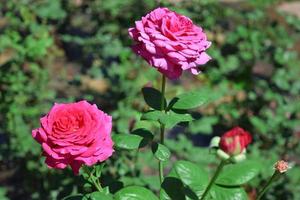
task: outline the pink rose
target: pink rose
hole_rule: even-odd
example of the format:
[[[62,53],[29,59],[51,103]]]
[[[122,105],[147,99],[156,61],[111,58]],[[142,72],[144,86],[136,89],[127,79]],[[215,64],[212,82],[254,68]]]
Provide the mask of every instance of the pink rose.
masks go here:
[[[74,173],[77,175],[82,164],[90,166],[98,162],[102,162],[110,157],[114,151],[111,136],[112,120],[110,116],[98,109],[96,105],[92,105],[85,101],[81,101],[76,103],[56,104],[54,105],[48,114],[40,119],[41,127],[32,131],[33,138],[41,144],[43,149],[43,154],[46,158],[46,163],[49,168],[53,168],[62,169],[70,165]]]
[[[199,27],[193,24],[192,20],[187,17],[171,11],[167,8],[157,8],[148,14],[139,21],[135,21],[135,27],[129,29],[129,35],[138,43],[132,48],[137,54],[142,56],[147,62],[169,78],[174,79],[179,78],[183,70],[188,70],[194,74],[198,74],[200,70],[197,65],[203,65],[208,62],[211,58],[205,51],[211,45],[201,27]]]

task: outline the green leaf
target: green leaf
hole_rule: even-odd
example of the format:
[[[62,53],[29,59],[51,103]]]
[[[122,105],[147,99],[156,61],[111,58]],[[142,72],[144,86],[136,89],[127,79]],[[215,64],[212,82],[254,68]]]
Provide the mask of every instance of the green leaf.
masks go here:
[[[157,143],[153,143],[152,146],[152,150],[153,154],[158,160],[163,161],[167,161],[170,157],[171,154],[169,149],[164,145]]]
[[[84,198],[85,197],[81,194],[74,194],[76,195],[71,195],[63,198],[63,200],[83,200]]]
[[[234,164],[229,165],[224,167],[223,170],[220,175],[216,181],[217,184],[227,186],[238,186],[246,183],[256,176],[260,171],[261,167],[261,166],[260,162],[247,160],[240,163]]]
[[[161,187],[160,198],[162,200],[181,200],[186,199],[185,197],[188,190],[188,188],[191,194],[190,196],[195,196],[197,199],[197,197],[192,190],[187,187],[187,189],[182,182],[173,171],[173,172],[170,173],[168,177],[165,177]]]
[[[175,170],[178,175],[180,179],[184,184],[190,186],[196,193],[198,197],[203,192],[208,181],[208,173],[204,171],[205,170],[201,168],[197,165],[193,163],[186,161],[177,161],[175,165]]]
[[[213,185],[209,193],[210,195],[212,200],[248,200],[247,194],[244,190],[243,188],[239,187],[232,187],[228,188],[219,186],[217,185]]]
[[[138,135],[130,134],[114,134],[112,138],[113,138],[114,143],[117,148],[125,149],[130,150],[138,149],[139,148],[144,146],[143,142],[142,142],[144,138]]]
[[[162,96],[161,92],[153,88],[149,87],[144,87],[142,90],[143,95],[144,99],[147,104],[147,105],[156,110],[162,110],[161,105],[161,100]],[[166,99],[164,99],[164,105],[166,105]]]
[[[128,186],[130,187],[126,187],[120,190],[114,195],[114,199],[117,200],[159,200],[158,197],[157,197],[149,190],[140,186]]]
[[[137,129],[131,132],[131,134],[114,134],[113,137],[112,137],[116,147],[118,148],[130,150],[137,149],[145,146],[152,140],[154,136],[153,135],[150,131],[143,128],[139,128],[141,129]]]
[[[141,120],[158,121],[158,122],[163,124],[168,128],[170,128],[181,122],[188,122],[194,120],[194,118],[189,114],[185,114],[187,113],[182,114],[171,111],[170,111],[166,113],[161,111],[151,110],[142,115]]]
[[[202,105],[207,102],[208,97],[207,96],[207,95],[200,91],[192,91],[190,92],[184,93],[178,96],[173,99],[172,100],[170,104],[172,103],[172,109],[183,109],[183,110],[195,108]]]
[[[107,194],[100,192],[94,192],[90,194],[88,200],[113,200],[112,196],[111,194]]]
[[[204,171],[201,167],[193,163],[186,161],[177,161],[172,169],[170,173],[165,179],[162,185],[161,198],[164,199],[169,199],[176,200],[185,199],[181,197],[184,197],[187,199],[198,199],[203,193],[208,182],[208,173]]]
[[[143,137],[144,140],[148,142],[152,141],[154,136],[152,135],[154,134],[150,133],[152,132],[144,128],[140,128],[133,130],[131,133],[131,134],[136,135]]]
[[[141,120],[156,121],[158,121],[159,122],[162,115],[164,115],[164,112],[159,111],[155,110],[152,110],[148,111],[144,113],[143,114],[141,118]]]
[[[165,124],[166,128],[171,128],[175,126],[177,124],[181,122],[188,122],[194,120],[194,118],[189,114],[181,114],[170,111],[170,112],[167,113],[160,118],[160,122],[163,124]]]

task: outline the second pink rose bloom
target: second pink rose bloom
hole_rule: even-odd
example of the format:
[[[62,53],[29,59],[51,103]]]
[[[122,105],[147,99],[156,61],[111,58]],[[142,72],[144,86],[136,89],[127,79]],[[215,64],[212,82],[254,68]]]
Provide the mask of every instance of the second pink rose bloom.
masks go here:
[[[32,135],[35,140],[40,143],[43,149],[43,154],[46,158],[45,161],[48,167],[52,168],[61,169],[65,168],[70,165],[74,173],[78,174],[79,170],[82,165],[86,165],[91,166],[99,162],[103,162],[111,156],[114,151],[113,148],[113,142],[111,138],[112,120],[111,116],[98,109],[96,105],[92,105],[85,101],[81,101],[75,103],[55,104],[47,115],[40,119],[40,127],[32,131]]]
[[[148,14],[139,21],[135,21],[135,27],[129,29],[129,34],[136,43],[133,47],[133,49],[137,54],[141,56],[151,65],[166,76],[171,79],[179,78],[184,70],[187,70],[194,74],[198,74],[200,72],[199,65],[204,65],[212,58],[205,52],[211,44],[211,42],[207,40],[206,34],[203,32],[202,28],[193,24],[192,20],[185,16],[181,15],[166,8],[157,8]]]

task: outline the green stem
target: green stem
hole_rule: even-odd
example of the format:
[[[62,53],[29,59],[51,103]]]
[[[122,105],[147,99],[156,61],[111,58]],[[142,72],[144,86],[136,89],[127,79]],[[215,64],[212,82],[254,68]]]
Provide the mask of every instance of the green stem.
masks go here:
[[[137,176],[136,172],[137,166],[138,157],[139,153],[139,149],[137,149],[135,155],[134,156],[132,169],[132,173],[135,178]]]
[[[165,111],[166,106],[165,103],[165,94],[166,82],[166,78],[163,74],[162,76],[161,93],[162,94],[161,97],[161,110],[164,111]],[[159,174],[160,184],[162,184],[164,178],[163,173],[163,163],[160,161],[158,161],[159,169]],[[160,124],[160,143],[163,144],[164,144],[164,138],[165,126],[164,124]]]
[[[99,180],[100,177],[95,177],[93,173],[87,168],[84,168],[88,171],[89,175],[89,180],[91,180],[93,184],[100,193],[101,191],[102,193],[103,189]]]
[[[160,184],[162,184],[164,178],[163,173],[163,165],[162,161],[159,160],[158,162],[159,166],[159,174]],[[161,131],[161,136],[160,134],[161,138],[161,144],[164,144],[164,130],[165,128],[163,124],[161,124],[161,129],[160,127]]]
[[[203,194],[200,200],[204,200],[210,190],[214,183],[217,178],[225,165],[227,161],[228,160],[222,160],[219,165],[215,173],[210,181]]]
[[[165,102],[165,94],[166,82],[166,78],[163,74],[162,76],[162,80],[161,91],[162,94],[161,99],[161,110],[165,110],[165,105],[166,107]]]
[[[101,191],[102,193],[103,189],[100,182],[98,178],[97,178],[95,182],[94,180],[94,184],[96,188],[97,188],[100,193]]]
[[[276,170],[268,181],[260,192],[259,192],[257,197],[256,200],[260,200],[265,193],[270,187],[272,182],[278,177],[280,176],[280,172],[279,172]]]

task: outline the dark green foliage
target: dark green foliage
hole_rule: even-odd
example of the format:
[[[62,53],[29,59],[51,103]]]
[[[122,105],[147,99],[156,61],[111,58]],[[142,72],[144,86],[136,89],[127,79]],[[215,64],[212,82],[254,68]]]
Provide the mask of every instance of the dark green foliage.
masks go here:
[[[125,200],[129,199],[142,200],[146,199],[153,200],[158,200],[158,199],[151,191],[139,186],[128,186],[130,187],[126,187],[119,191],[114,195],[114,198],[117,200]]]
[[[144,87],[142,90],[142,91],[144,98],[145,102],[152,108],[156,110],[162,110],[161,105],[161,100],[162,96],[161,92],[153,88],[149,87]],[[166,105],[166,100],[164,100],[164,105]]]
[[[254,141],[247,153],[248,157],[261,163],[260,175],[252,178],[257,173],[256,164],[250,164],[253,174],[241,179],[235,177],[233,185],[224,185],[223,180],[233,178],[230,170],[218,179],[209,195],[215,199],[246,199],[246,192],[253,191],[255,186],[262,185],[271,174],[274,162],[281,158],[287,158],[296,164],[286,177],[277,183],[264,198],[268,200],[283,199],[300,199],[299,173],[299,148],[300,101],[299,18],[283,13],[277,12],[277,1],[236,1],[236,4],[225,1],[207,0],[172,1],[166,0],[159,1],[161,6],[165,6],[191,17],[195,23],[202,26],[213,44],[208,53],[213,59],[209,64],[203,67],[204,73],[196,77],[185,74],[179,81],[169,81],[167,86],[168,114],[160,111],[160,105],[157,100],[160,96],[157,72],[146,63],[131,52],[127,30],[139,18],[158,5],[158,1],[150,0],[114,0],[70,1],[54,0],[39,1],[31,0],[8,0],[0,3],[0,157],[1,178],[0,199],[61,199],[66,196],[81,193],[68,199],[92,199],[101,194],[87,194],[91,192],[91,185],[83,185],[84,181],[78,177],[74,177],[70,170],[61,171],[48,169],[41,160],[41,149],[31,137],[31,130],[38,126],[40,117],[46,113],[55,101],[72,101],[84,98],[96,103],[100,108],[113,115],[116,148],[140,149],[138,154],[134,151],[118,151],[112,159],[108,161],[102,173],[103,185],[108,186],[110,193],[122,194],[133,190],[137,195],[149,193],[149,199],[154,198],[151,190],[158,193],[157,159],[163,160],[167,169],[172,169],[162,186],[175,188],[171,191],[163,191],[160,195],[168,199],[182,198],[187,195],[190,199],[196,199],[203,191],[203,185],[191,184],[196,179],[207,183],[209,173],[215,169],[207,164],[217,162],[206,148],[212,136],[222,134],[233,126],[239,125],[250,131],[254,137]],[[155,131],[158,125],[155,121],[165,124],[168,129],[168,135],[163,147],[157,143],[159,134]],[[150,98],[146,97],[148,105],[144,104],[142,87],[148,88],[147,94],[152,94]],[[146,186],[148,189],[138,187],[121,189],[130,185]],[[194,176],[188,177],[182,166],[191,172]],[[191,95],[183,95],[188,91],[200,91]],[[180,126],[182,122],[189,122],[190,127]],[[147,112],[149,106],[155,110]],[[205,100],[210,100],[198,108]],[[126,141],[122,137],[132,137]],[[210,166],[202,170],[201,166]],[[248,189],[246,191],[240,185]]]
[[[205,188],[208,183],[208,174],[199,166],[193,163],[186,161],[177,161],[171,171],[167,177],[164,181],[162,185],[163,190],[162,190],[160,195],[162,199],[170,199],[174,200],[178,199],[183,199],[184,195],[186,199],[196,199],[200,198],[205,189]]]
[[[159,160],[162,161],[167,161],[170,157],[171,153],[170,151],[165,145],[157,143],[153,143],[152,146],[152,152],[155,157]]]
[[[196,108],[207,102],[207,94],[202,91],[190,91],[192,92],[183,93],[171,100],[169,108],[172,109],[186,110],[189,109]]]
[[[216,181],[216,184],[224,186],[238,186],[246,184],[246,183],[252,179],[260,172],[262,167],[260,163],[256,161],[243,161],[243,162],[226,166],[224,168],[222,173],[218,178]]]

